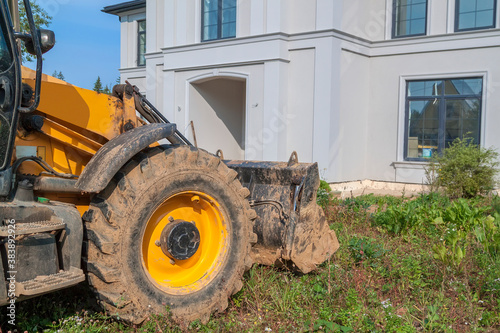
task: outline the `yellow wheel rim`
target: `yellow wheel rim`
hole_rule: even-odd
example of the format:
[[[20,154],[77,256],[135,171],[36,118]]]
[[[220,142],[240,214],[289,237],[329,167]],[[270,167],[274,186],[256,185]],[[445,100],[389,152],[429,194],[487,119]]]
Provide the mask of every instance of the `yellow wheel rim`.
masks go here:
[[[221,212],[220,206],[216,200],[204,193],[193,191],[179,193],[170,197],[159,206],[148,221],[142,241],[142,258],[145,269],[149,276],[160,288],[168,293],[180,295],[201,289],[213,280],[221,268],[227,251],[228,243],[228,236],[227,225]],[[161,248],[156,243],[160,238],[161,232],[169,222],[169,217],[178,220],[193,221],[198,229],[200,236],[199,248],[191,258],[184,260],[172,260],[164,254]]]

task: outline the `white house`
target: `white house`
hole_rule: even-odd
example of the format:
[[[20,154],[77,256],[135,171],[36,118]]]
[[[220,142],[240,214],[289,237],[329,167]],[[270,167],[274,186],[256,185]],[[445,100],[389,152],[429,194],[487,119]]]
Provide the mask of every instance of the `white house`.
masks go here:
[[[137,0],[106,7],[103,11],[121,17],[121,78],[138,86],[157,107],[189,137],[193,137],[193,122],[198,145],[212,152],[222,148],[226,159],[287,160],[292,151],[297,151],[300,162],[319,162],[321,176],[332,183],[367,179],[371,180],[422,184],[426,159],[444,148],[454,138],[469,132],[480,145],[500,147],[500,92],[500,27],[497,0]]]

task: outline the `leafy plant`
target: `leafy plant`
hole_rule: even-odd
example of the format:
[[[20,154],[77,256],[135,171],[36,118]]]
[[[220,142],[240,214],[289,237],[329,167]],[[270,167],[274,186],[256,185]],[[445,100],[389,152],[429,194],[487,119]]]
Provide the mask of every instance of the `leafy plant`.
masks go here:
[[[373,239],[353,237],[349,242],[348,248],[350,252],[352,257],[356,263],[366,260],[372,261],[377,259],[383,256],[387,251],[381,245],[376,243]],[[376,264],[372,262],[371,265],[376,267]]]
[[[423,322],[424,323],[424,327],[431,330],[435,330],[442,329],[437,323],[440,317],[439,314],[439,307],[435,305],[429,305],[428,307],[427,305],[428,312],[426,317]]]
[[[481,223],[490,207],[481,206],[477,201],[473,200],[466,200],[461,198],[457,200],[452,202],[446,209],[443,214],[443,218],[446,225],[450,224],[454,224],[458,228],[463,231],[467,233],[473,229],[477,225]]]
[[[454,223],[448,226],[443,239],[442,243],[435,244],[432,249],[434,258],[443,262],[446,266],[450,266],[455,268],[459,268],[462,261],[465,256],[466,250],[466,239],[467,233],[462,230],[458,229]],[[437,224],[443,223],[442,218],[437,218],[435,222]]]
[[[400,203],[394,203],[387,206],[386,210],[378,213],[373,216],[373,225],[383,227],[393,234],[406,234],[412,231],[418,230],[423,231],[433,229],[432,221],[436,218],[441,216],[444,208],[449,205],[449,200],[435,193],[433,194],[424,194],[413,200],[407,201]]]
[[[480,206],[477,201],[473,199],[467,200],[461,198],[449,204],[440,216],[434,219],[433,224],[440,230],[442,230],[441,242],[433,246],[433,254],[434,258],[440,261],[447,266],[450,266],[456,269],[460,268],[460,265],[466,254],[467,242],[467,236],[472,230],[476,230],[479,235],[480,231],[476,226],[484,225],[483,221],[485,220],[486,212],[492,208]]]
[[[494,149],[481,147],[474,143],[472,137],[465,137],[462,139],[458,138],[454,140],[448,148],[444,149],[442,155],[436,155],[426,169],[427,182],[432,187],[430,189],[443,188],[446,194],[452,198],[472,198],[479,194],[487,194],[493,189],[496,183],[495,176],[497,172],[498,162],[498,154]]]
[[[363,211],[367,209],[373,202],[373,200],[369,200],[374,196],[366,196],[362,197],[358,197],[346,198],[343,203],[343,205],[347,207],[349,209],[355,212]]]
[[[426,274],[427,270],[424,264],[421,260],[420,256],[414,256],[402,257],[398,255],[394,257],[392,265],[391,276],[398,280],[402,290],[405,290],[409,288],[413,289],[426,287],[429,284],[426,281]]]
[[[317,192],[317,202],[322,208],[326,208],[326,207],[329,203],[331,199],[331,189],[329,184],[324,180],[320,180],[320,185]]]
[[[500,214],[496,213],[494,218],[490,215],[483,219],[481,225],[475,226],[474,233],[477,239],[483,246],[485,250],[490,256],[494,261],[500,258],[500,231],[499,227],[500,221]]]

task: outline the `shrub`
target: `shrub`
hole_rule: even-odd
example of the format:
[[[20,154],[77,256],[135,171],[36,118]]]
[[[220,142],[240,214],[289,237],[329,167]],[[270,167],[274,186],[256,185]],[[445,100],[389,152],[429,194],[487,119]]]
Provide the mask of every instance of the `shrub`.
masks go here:
[[[469,137],[465,137],[462,139],[458,138],[454,140],[450,147],[445,149],[441,155],[434,157],[430,164],[426,169],[427,180],[432,189],[443,188],[446,194],[452,198],[471,198],[479,194],[487,194],[496,186],[495,177],[497,172],[498,160],[498,154],[494,149],[480,147],[473,143],[473,139]]]
[[[317,192],[317,202],[322,208],[326,208],[326,207],[331,199],[331,189],[328,183],[324,180],[320,180],[320,185]]]

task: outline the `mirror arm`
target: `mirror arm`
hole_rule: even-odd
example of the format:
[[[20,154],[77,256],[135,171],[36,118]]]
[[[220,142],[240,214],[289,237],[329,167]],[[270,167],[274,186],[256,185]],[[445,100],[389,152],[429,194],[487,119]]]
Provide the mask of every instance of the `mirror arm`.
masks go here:
[[[18,32],[14,32],[14,36],[16,39],[20,39],[20,40],[24,41],[24,42],[32,39],[32,36],[29,34]]]

